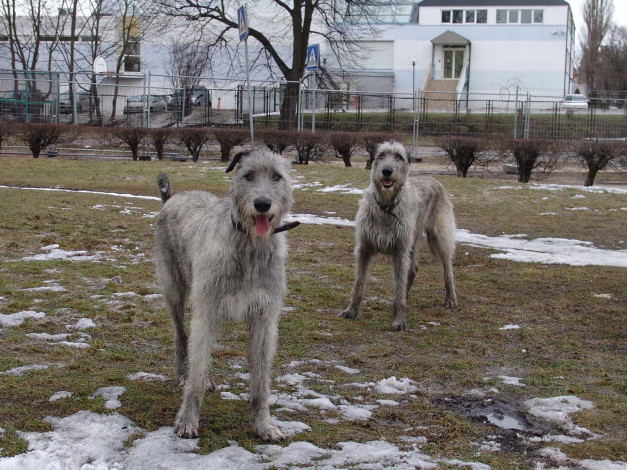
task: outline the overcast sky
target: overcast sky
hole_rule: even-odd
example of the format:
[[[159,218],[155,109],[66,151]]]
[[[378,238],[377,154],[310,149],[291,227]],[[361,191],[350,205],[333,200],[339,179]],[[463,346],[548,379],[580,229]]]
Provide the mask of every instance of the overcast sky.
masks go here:
[[[614,7],[613,22],[621,26],[627,27],[627,0],[613,0]],[[579,36],[583,28],[583,24],[582,7],[585,1],[586,0],[566,0],[570,3],[574,18],[577,35]]]

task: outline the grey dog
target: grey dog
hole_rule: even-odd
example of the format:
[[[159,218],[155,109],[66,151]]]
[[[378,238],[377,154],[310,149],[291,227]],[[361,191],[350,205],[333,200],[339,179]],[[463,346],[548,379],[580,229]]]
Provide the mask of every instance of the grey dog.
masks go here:
[[[160,212],[155,233],[155,258],[157,275],[167,308],[174,322],[175,356],[180,383],[184,385],[183,401],[176,418],[175,431],[180,437],[191,438],[198,436],[200,410],[205,391],[215,387],[208,373],[221,322],[229,320],[247,322],[249,330],[250,399],[252,404],[252,431],[262,439],[272,441],[284,438],[281,431],[271,423],[269,404],[271,369],[278,336],[278,322],[286,289],[285,265],[287,254],[287,243],[283,231],[294,227],[297,223],[281,226],[281,221],[293,203],[289,161],[267,150],[257,149],[251,152],[236,154],[226,172],[235,170],[228,197],[219,198],[205,191],[190,191],[171,196],[170,182],[166,175],[161,174],[158,180],[164,204]],[[186,293],[192,304],[189,343],[184,322]]]
[[[425,232],[433,255],[442,263],[445,285],[445,306],[453,309],[457,304],[452,264],[455,250],[455,233],[456,229],[453,207],[443,186],[433,178],[421,177],[414,180],[408,179],[409,163],[406,149],[399,143],[392,141],[382,144],[378,147],[372,167],[370,184],[363,194],[356,217],[355,280],[349,305],[341,316],[352,319],[358,315],[364,294],[366,277],[373,255],[380,253],[392,256],[395,285],[392,330],[406,330],[406,305],[409,291],[416,276],[419,240]]]

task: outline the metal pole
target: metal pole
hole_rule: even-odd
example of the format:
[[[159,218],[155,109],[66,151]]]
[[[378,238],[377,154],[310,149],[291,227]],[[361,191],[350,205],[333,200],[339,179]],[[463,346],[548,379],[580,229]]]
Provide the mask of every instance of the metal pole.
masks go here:
[[[302,96],[302,76],[299,80],[298,96],[297,115],[297,129],[299,133],[302,129],[302,113],[303,109]],[[286,85],[286,89],[287,91],[287,87]]]
[[[312,110],[312,133],[315,133],[316,108],[316,99],[317,77],[317,69],[316,69],[313,74],[314,80],[313,97]]]
[[[147,102],[148,106],[147,107],[148,111],[147,118],[147,127],[150,127],[151,121],[150,107],[151,87],[151,79],[150,70],[147,72],[148,76],[148,91]]]
[[[250,139],[251,141],[251,149],[254,149],[254,134],[253,111],[252,94],[251,90],[250,73],[250,67],[248,46],[248,42],[247,38],[244,40],[245,44],[246,72],[247,84],[248,90],[249,112]]]
[[[519,95],[519,88],[517,85],[516,90],[516,97],[514,115],[514,139],[517,139],[517,127],[518,115]]]

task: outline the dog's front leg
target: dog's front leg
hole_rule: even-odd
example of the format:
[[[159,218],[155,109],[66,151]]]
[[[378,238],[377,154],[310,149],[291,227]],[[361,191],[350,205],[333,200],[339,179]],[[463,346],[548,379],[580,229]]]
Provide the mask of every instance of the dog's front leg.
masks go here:
[[[215,343],[215,335],[219,326],[213,323],[209,315],[213,312],[203,309],[193,311],[190,329],[189,356],[189,367],[188,376],[185,384],[183,402],[176,418],[175,431],[179,437],[188,438],[198,437],[199,417],[203,399],[206,391],[216,388],[208,376],[208,372],[211,361],[211,356]]]
[[[253,312],[249,325],[250,342],[249,353],[250,379],[250,392],[252,408],[252,431],[264,441],[276,441],[285,438],[280,430],[270,422],[269,400],[270,394],[270,380],[273,360],[275,353],[278,333],[277,326],[280,310],[278,305],[271,313],[267,310]]]
[[[396,254],[393,259],[394,265],[395,293],[393,305],[393,315],[392,330],[397,331],[406,330],[406,308],[408,285],[408,280],[410,264],[410,254],[403,250]]]
[[[348,308],[342,313],[343,318],[353,319],[358,315],[363,299],[365,288],[367,274],[373,254],[372,250],[368,249],[363,246],[359,246],[356,251],[355,258],[356,258],[355,279]]]

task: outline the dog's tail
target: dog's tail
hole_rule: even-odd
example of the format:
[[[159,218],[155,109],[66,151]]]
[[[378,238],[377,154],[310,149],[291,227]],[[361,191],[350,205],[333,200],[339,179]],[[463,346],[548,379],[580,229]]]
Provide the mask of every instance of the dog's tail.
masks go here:
[[[157,178],[157,182],[159,187],[161,199],[164,205],[172,196],[171,186],[169,178],[166,173],[161,172]]]

